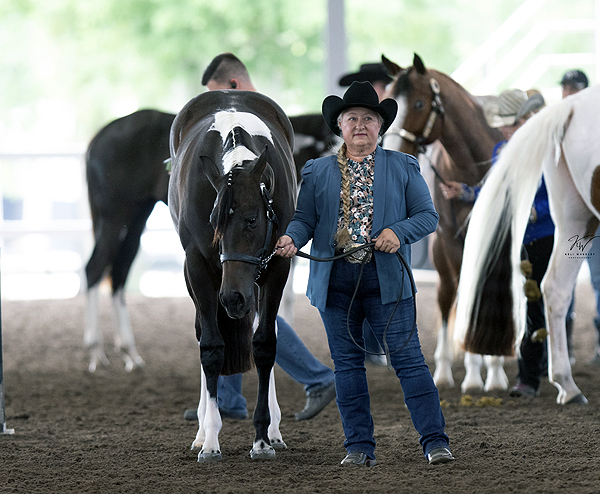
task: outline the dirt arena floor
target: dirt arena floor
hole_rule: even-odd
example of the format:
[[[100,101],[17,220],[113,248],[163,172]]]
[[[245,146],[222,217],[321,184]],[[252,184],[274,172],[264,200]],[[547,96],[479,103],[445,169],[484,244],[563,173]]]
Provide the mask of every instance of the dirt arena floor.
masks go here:
[[[399,382],[386,368],[368,367],[379,465],[370,469],[345,469],[338,465],[345,454],[340,419],[334,402],[311,421],[296,422],[293,415],[305,405],[304,390],[277,367],[276,376],[282,415],[281,431],[289,449],[279,452],[273,461],[251,461],[248,455],[254,434],[251,420],[239,421],[225,419],[220,439],[224,461],[216,464],[199,464],[190,448],[198,424],[183,420],[184,409],[196,406],[199,390],[199,357],[193,329],[193,305],[188,298],[160,299],[128,296],[139,351],[147,363],[143,370],[127,373],[119,356],[112,350],[112,315],[108,299],[102,301],[102,318],[111,366],[87,373],[87,353],[82,346],[85,297],[62,301],[3,302],[2,309],[7,427],[14,428],[16,434],[0,436],[0,493],[206,493],[243,494],[268,492],[285,493],[508,493],[600,493],[600,369],[586,364],[594,348],[592,289],[584,282],[577,289],[574,378],[589,400],[589,406],[557,406],[555,388],[545,380],[540,397],[530,402],[510,398],[506,392],[485,395],[502,401],[494,406],[473,394],[471,407],[461,402],[460,383],[464,375],[461,354],[455,361],[456,388],[440,390],[455,463],[430,467],[420,452],[418,438],[403,403]],[[327,365],[332,365],[318,312],[309,306],[304,296],[297,296],[295,328],[310,349]],[[432,371],[436,324],[435,289],[432,283],[419,283],[418,304],[419,329],[424,353]],[[243,380],[251,414],[256,394],[256,377],[253,371]],[[516,373],[516,362],[512,358],[505,367],[513,384]]]

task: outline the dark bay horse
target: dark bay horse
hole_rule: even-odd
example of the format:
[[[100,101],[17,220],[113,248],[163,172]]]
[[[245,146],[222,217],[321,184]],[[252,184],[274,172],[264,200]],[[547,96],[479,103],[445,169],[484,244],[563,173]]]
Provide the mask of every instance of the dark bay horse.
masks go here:
[[[184,274],[189,293],[196,307],[196,335],[199,343],[203,381],[207,392],[199,407],[199,430],[192,447],[202,447],[198,457],[199,461],[213,461],[221,458],[218,436],[222,423],[217,405],[217,379],[220,374],[226,375],[249,371],[253,360],[258,372],[258,394],[254,417],[256,434],[250,454],[253,459],[275,457],[272,440],[282,444],[280,437],[270,437],[269,390],[276,349],[275,321],[290,266],[289,260],[272,255],[276,240],[285,230],[295,210],[297,181],[292,152],[293,129],[286,115],[276,103],[260,93],[236,90],[208,91],[191,100],[178,114],[172,126],[170,140],[172,167],[168,198],[169,209],[185,253]],[[257,313],[258,325],[253,334],[253,322]]]
[[[439,188],[440,181],[454,181],[474,185],[480,182],[490,167],[493,148],[503,137],[500,131],[489,127],[479,100],[468,92],[448,75],[426,67],[419,56],[415,54],[412,66],[404,69],[382,55],[382,61],[394,79],[388,89],[386,96],[396,99],[399,105],[398,115],[384,138],[385,147],[417,155],[423,147],[438,141],[444,146],[435,148],[436,156],[431,158],[435,178],[432,190],[434,204],[440,216],[438,227],[433,236],[431,247],[432,261],[439,275],[438,292],[438,304],[441,314],[441,323],[438,333],[438,342],[435,354],[436,367],[434,377],[436,384],[452,386],[454,382],[451,367],[454,353],[449,332],[449,325],[455,302],[463,251],[465,230],[472,204],[455,199],[448,200],[443,197]],[[481,377],[482,357],[466,352],[465,357],[466,375],[461,387],[463,392],[478,389],[507,389],[508,381],[502,367],[503,361],[501,357],[486,357],[488,372],[485,386]]]
[[[163,161],[170,157],[169,146],[169,133],[175,114],[149,109],[144,109],[112,121],[100,130],[91,141],[86,154],[86,168],[95,246],[85,269],[87,280],[87,317],[85,341],[90,350],[89,372],[94,372],[99,363],[108,364],[104,351],[102,330],[98,323],[99,284],[106,274],[112,279],[112,299],[118,327],[114,344],[122,349],[127,371],[144,364],[137,351],[124,296],[124,287],[133,261],[139,248],[140,240],[147,220],[156,203],[162,200],[166,205],[169,176]],[[299,182],[302,168],[306,161],[330,152],[337,138],[328,128],[321,114],[308,114],[290,117],[295,136],[294,159]],[[288,294],[284,298],[283,308],[290,312],[293,297]]]
[[[565,320],[581,264],[587,256],[600,220],[600,142],[597,131],[600,120],[600,86],[593,86],[541,110],[516,131],[503,150],[491,171],[474,206],[466,239],[460,278],[455,337],[468,351],[512,355],[525,330],[526,306],[521,269],[521,243],[528,223],[532,203],[543,174],[547,190],[551,216],[555,226],[554,245],[547,269],[541,284],[548,335],[548,377],[558,390],[557,404],[586,404],[587,400],[574,382],[569,358]]]

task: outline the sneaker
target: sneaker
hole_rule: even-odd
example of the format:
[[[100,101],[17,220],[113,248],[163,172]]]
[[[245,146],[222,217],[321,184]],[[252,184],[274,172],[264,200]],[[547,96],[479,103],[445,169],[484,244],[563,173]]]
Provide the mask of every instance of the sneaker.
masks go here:
[[[449,448],[443,447],[439,447],[441,448],[436,448],[432,450],[427,454],[427,458],[430,465],[434,465],[438,464],[447,463],[455,460]]]
[[[361,466],[370,467],[376,465],[376,460],[368,457],[365,453],[357,452],[351,452],[339,463],[343,466],[352,466],[350,467]]]
[[[537,390],[531,386],[522,383],[518,383],[510,389],[509,394],[512,397],[521,397],[528,398],[532,399],[539,396],[539,390]]]
[[[318,390],[309,392],[305,406],[303,410],[295,414],[295,419],[298,421],[311,419],[319,413],[336,397],[335,382],[333,382],[325,387]]]

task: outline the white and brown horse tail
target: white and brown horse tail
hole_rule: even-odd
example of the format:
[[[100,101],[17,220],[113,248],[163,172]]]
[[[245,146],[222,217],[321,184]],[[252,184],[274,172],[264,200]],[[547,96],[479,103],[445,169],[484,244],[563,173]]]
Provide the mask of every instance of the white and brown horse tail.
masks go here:
[[[522,242],[530,214],[532,204],[542,176],[543,163],[548,160],[556,164],[560,155],[560,146],[570,118],[572,106],[566,99],[554,105],[545,108],[526,122],[512,137],[503,149],[497,162],[492,168],[473,209],[465,242],[458,292],[457,313],[454,341],[468,352],[491,355],[514,355],[514,348],[520,341],[525,328],[526,316],[526,303],[520,266]]]

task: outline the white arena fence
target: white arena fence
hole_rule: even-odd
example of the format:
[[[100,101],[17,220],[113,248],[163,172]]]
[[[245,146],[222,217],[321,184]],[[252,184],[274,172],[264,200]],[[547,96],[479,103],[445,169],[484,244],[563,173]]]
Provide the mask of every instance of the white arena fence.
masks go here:
[[[55,152],[23,153],[0,152],[0,247],[2,251],[2,298],[10,300],[68,298],[75,297],[85,290],[84,269],[93,247],[84,163],[85,145],[77,148]],[[154,297],[187,296],[182,270],[183,254],[178,237],[174,231],[167,206],[159,202],[148,220],[146,229],[142,237],[140,250],[135,260],[128,280],[127,291]],[[424,272],[415,274],[420,279],[436,279],[427,259],[427,242],[423,241],[413,247],[413,268],[424,268]],[[297,259],[294,280],[294,291],[301,294],[305,291],[308,266],[306,259]]]

